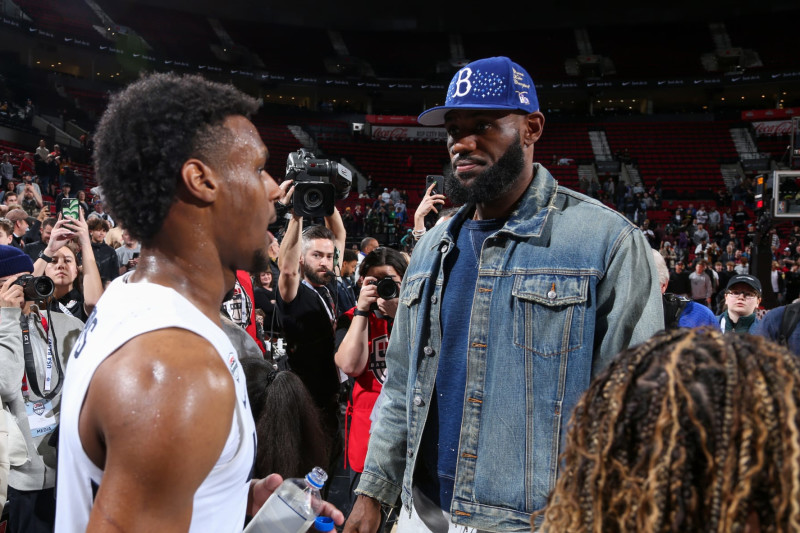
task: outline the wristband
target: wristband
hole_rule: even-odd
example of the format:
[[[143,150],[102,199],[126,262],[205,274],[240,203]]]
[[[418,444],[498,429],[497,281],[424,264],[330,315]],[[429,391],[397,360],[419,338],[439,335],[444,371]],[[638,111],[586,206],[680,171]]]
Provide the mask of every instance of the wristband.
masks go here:
[[[48,256],[43,251],[39,254],[38,258],[42,259],[46,262],[48,263],[52,263],[54,260],[52,257]]]
[[[421,238],[426,232],[428,230],[425,228],[420,229],[422,230],[415,230],[417,229],[412,230],[412,236],[416,238],[417,239]]]
[[[369,317],[370,313],[371,312],[360,311],[362,310],[356,309],[355,309],[353,313],[354,317],[357,316]]]

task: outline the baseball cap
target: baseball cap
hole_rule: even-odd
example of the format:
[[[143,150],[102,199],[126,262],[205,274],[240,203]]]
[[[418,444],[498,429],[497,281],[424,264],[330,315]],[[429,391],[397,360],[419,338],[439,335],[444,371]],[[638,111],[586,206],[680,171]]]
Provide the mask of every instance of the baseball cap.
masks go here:
[[[447,112],[454,109],[487,110],[520,110],[530,113],[540,110],[534,83],[527,71],[507,57],[500,56],[477,60],[460,69],[453,77],[448,88],[445,105],[428,109],[418,116],[419,124],[430,126],[442,125]]]
[[[762,290],[760,281],[755,277],[751,275],[738,275],[731,278],[727,285],[726,289],[730,289],[734,285],[739,283],[743,283],[749,286],[761,294]]]

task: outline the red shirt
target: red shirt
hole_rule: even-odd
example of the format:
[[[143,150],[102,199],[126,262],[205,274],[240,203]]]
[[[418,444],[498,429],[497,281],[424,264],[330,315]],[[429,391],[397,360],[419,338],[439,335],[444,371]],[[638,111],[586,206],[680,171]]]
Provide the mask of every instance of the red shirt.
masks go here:
[[[379,318],[374,313],[370,313],[368,331],[368,360],[362,372],[356,377],[348,407],[349,427],[346,428],[345,457],[351,469],[357,472],[363,472],[364,465],[370,434],[371,421],[370,417],[376,400],[381,390],[386,377],[386,361],[385,357],[389,339],[388,324],[387,320]],[[352,320],[355,307],[342,315]]]

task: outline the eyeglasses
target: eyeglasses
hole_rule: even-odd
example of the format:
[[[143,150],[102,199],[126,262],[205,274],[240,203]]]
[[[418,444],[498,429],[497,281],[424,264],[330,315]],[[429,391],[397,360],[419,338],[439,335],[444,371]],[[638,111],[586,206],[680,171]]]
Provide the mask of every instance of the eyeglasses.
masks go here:
[[[734,297],[742,297],[746,300],[754,299],[758,296],[756,293],[739,291],[735,290],[729,290],[731,291],[727,291],[727,294]]]

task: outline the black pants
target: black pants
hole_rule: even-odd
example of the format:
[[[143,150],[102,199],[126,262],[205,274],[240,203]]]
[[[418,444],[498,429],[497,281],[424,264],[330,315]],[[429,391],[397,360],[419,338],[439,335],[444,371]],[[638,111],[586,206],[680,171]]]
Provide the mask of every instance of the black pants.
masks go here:
[[[8,501],[7,506],[9,517],[7,533],[52,533],[54,529],[56,505],[55,496],[55,489],[46,489],[35,491],[20,491],[8,486]]]

